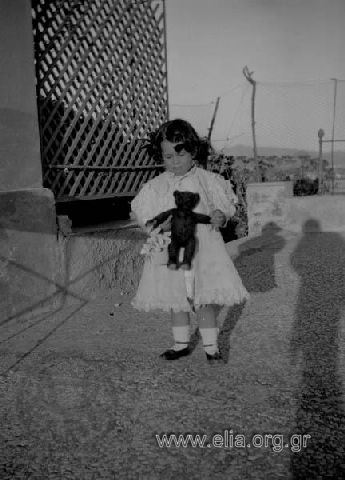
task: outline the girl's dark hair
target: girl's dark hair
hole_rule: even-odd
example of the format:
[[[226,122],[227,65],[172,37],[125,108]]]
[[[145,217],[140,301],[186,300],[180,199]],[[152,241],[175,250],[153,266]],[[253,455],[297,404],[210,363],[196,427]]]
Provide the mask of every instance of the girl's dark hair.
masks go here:
[[[163,163],[161,148],[161,143],[165,140],[175,143],[182,143],[185,150],[191,153],[194,159],[204,166],[207,161],[207,156],[210,150],[205,146],[208,145],[208,141],[200,138],[195,130],[189,122],[181,119],[176,119],[165,122],[155,131],[149,135],[149,141],[145,146],[150,156],[154,159],[156,163]]]

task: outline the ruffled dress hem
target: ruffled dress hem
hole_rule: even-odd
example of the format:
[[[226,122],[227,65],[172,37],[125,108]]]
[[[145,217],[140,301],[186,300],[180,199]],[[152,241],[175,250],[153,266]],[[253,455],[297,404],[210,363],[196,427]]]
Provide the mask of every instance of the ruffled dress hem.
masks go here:
[[[235,296],[232,298],[227,297],[220,292],[219,293],[208,296],[199,297],[194,299],[194,304],[196,308],[198,308],[204,305],[217,305],[230,307],[236,305],[241,304],[250,300],[250,296],[248,292],[244,292],[242,296]],[[153,310],[161,310],[167,312],[173,311],[174,312],[191,312],[192,310],[190,305],[186,299],[186,303],[177,303],[168,305],[167,303],[148,302],[144,302],[133,300],[130,304],[136,309],[142,311],[149,312]]]

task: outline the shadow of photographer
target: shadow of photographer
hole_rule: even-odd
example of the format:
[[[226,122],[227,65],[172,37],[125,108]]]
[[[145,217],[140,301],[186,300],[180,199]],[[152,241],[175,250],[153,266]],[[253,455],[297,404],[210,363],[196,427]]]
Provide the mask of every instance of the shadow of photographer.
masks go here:
[[[294,479],[337,478],[345,478],[345,465],[343,460],[345,451],[345,414],[342,381],[339,370],[341,316],[345,305],[345,240],[340,234],[332,232],[322,232],[319,223],[316,219],[309,219],[304,224],[302,237],[291,255],[290,262],[300,279],[300,284],[290,342],[291,362],[301,361],[301,377],[298,393],[298,406],[296,414],[296,425],[292,434],[309,434],[311,437],[306,448],[291,457],[291,468]]]

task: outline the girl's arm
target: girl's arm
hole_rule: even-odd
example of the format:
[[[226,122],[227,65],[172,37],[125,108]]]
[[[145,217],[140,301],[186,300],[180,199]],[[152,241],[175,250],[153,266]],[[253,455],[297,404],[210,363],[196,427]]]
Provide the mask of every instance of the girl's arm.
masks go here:
[[[230,181],[225,179],[220,175],[209,171],[208,186],[213,205],[213,212],[215,215],[215,211],[221,211],[225,216],[226,222],[235,214],[236,210],[236,204],[238,203],[238,199],[234,192]],[[227,224],[225,222],[224,226]]]
[[[141,228],[142,227],[145,231],[145,225],[148,220],[153,218],[159,211],[157,211],[157,207],[158,201],[157,195],[150,181],[143,185],[141,189],[131,203],[131,218],[135,220]]]
[[[221,210],[217,209],[211,213],[211,222],[214,227],[219,228],[225,228],[230,217],[227,217]]]

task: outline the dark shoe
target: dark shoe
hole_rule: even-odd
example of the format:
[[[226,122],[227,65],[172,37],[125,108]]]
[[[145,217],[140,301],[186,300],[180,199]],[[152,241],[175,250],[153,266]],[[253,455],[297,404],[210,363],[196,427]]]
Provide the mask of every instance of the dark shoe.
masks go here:
[[[177,351],[173,349],[170,349],[161,354],[160,357],[166,360],[176,360],[180,358],[181,357],[190,355],[192,352],[192,351],[189,346],[181,350]]]
[[[206,357],[209,364],[220,363],[225,363],[223,358],[220,352],[216,352],[216,353],[211,355],[211,354],[206,353]]]

